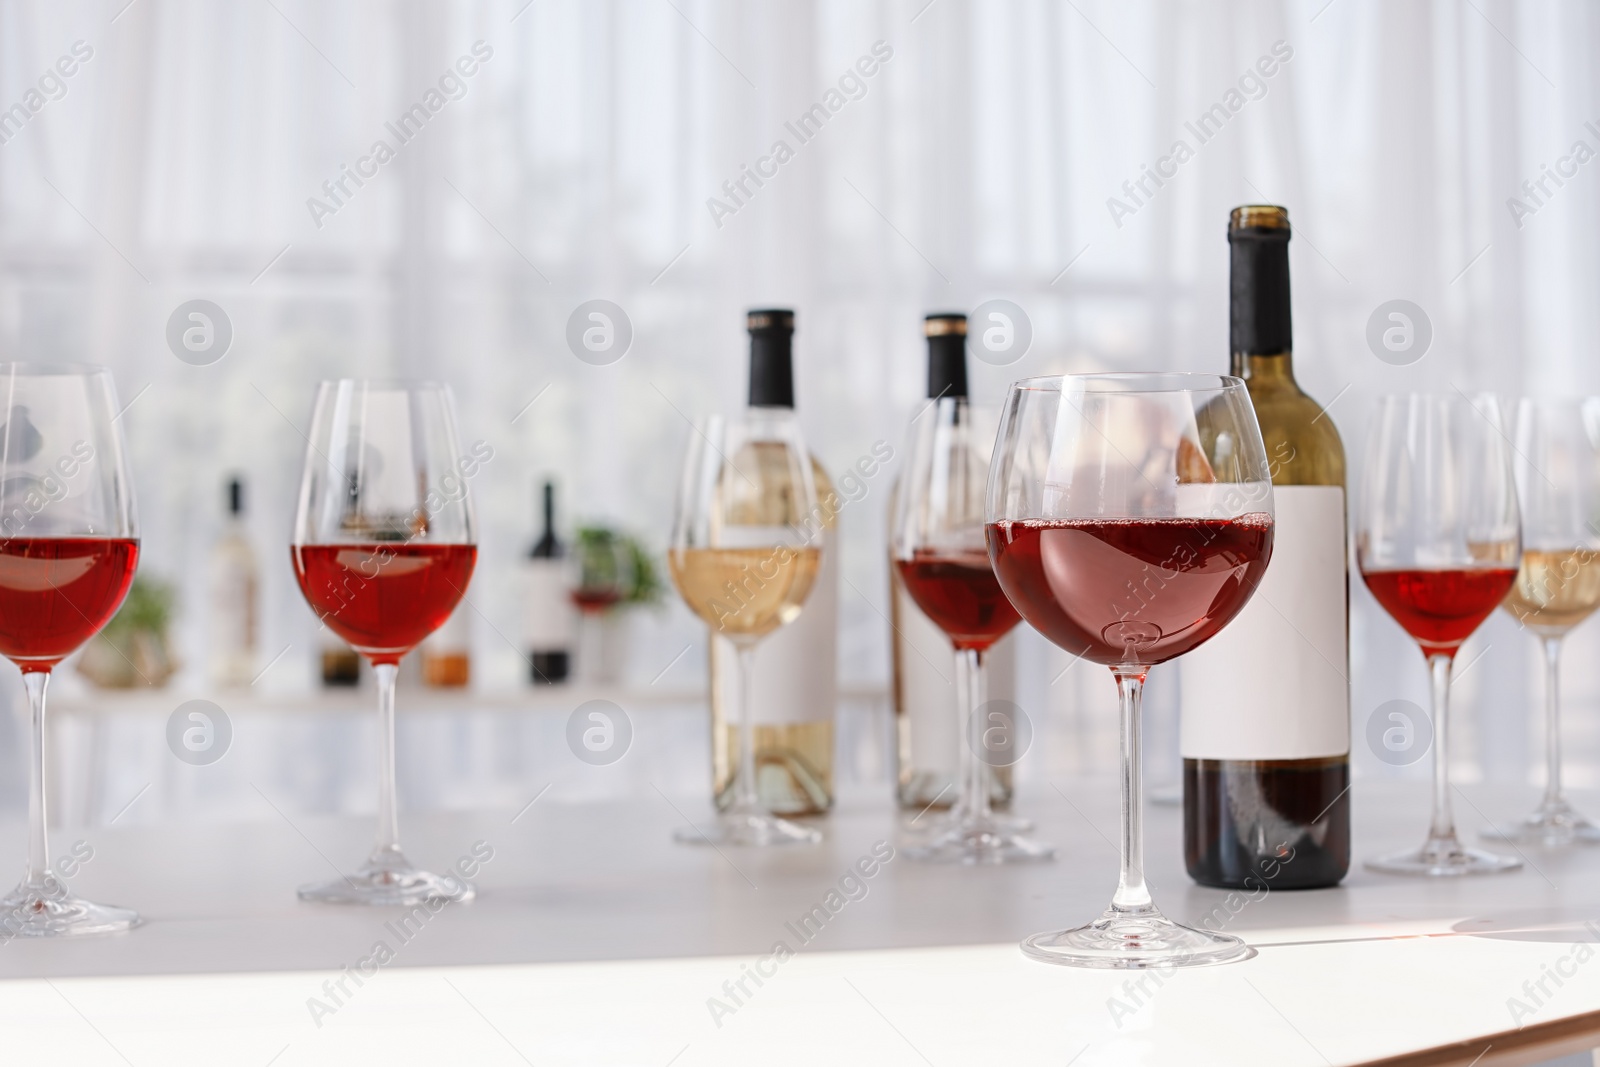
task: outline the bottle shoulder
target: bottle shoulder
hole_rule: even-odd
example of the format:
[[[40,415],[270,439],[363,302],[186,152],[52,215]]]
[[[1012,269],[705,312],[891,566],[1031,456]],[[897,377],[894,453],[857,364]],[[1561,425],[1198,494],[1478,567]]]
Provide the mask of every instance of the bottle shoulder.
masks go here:
[[[1265,445],[1274,485],[1326,485],[1344,487],[1346,483],[1346,459],[1342,440],[1332,419],[1318,402],[1291,383],[1256,386],[1247,383]]]

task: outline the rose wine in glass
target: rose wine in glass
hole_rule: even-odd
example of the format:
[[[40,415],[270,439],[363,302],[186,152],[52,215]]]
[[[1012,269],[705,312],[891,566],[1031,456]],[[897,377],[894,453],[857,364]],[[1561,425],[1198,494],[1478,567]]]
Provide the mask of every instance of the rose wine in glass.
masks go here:
[[[429,900],[471,900],[475,887],[452,874],[439,875],[413,867],[400,848],[395,793],[395,684],[400,660],[446,621],[462,598],[476,563],[475,522],[467,483],[492,453],[483,443],[464,453],[457,440],[453,398],[446,386],[429,383],[384,383],[348,380],[322,382],[315,398],[290,555],[303,594],[318,619],[372,663],[379,687],[379,796],[377,840],[365,864],[352,875],[299,888],[305,901],[409,906]]]
[[[1488,397],[1410,395],[1383,397],[1368,444],[1357,536],[1357,557],[1363,580],[1375,598],[1421,649],[1430,671],[1433,733],[1433,812],[1428,836],[1421,848],[1367,862],[1369,869],[1394,874],[1442,877],[1510,871],[1522,866],[1519,860],[1463,846],[1456,833],[1449,779],[1449,689],[1453,662],[1458,649],[1504,599],[1516,579],[1521,550],[1519,513],[1508,447],[1497,403]]]
[[[1111,904],[1099,918],[1081,927],[1032,935],[1021,944],[1025,954],[1040,961],[1084,967],[1137,968],[1206,965],[1243,958],[1250,950],[1236,937],[1182,926],[1163,916],[1151,898],[1143,872],[1140,700],[1148,669],[1200,646],[1225,626],[1249,602],[1270,561],[1274,530],[1271,475],[1253,408],[1241,379],[1203,374],[1125,373],[1034,378],[1012,383],[1000,425],[987,491],[988,549],[1001,588],[1025,621],[1069,653],[1109,667],[1118,686],[1121,724],[1121,874]]]
[[[1049,861],[1055,850],[1022,835],[1018,822],[991,812],[992,767],[1015,762],[1015,712],[987,704],[984,653],[1022,620],[1002,589],[985,547],[984,498],[995,433],[994,414],[969,404],[963,383],[960,394],[936,399],[913,421],[906,468],[898,485],[891,554],[904,588],[920,610],[945,633],[951,645],[959,760],[960,793],[948,817],[934,824],[931,838],[905,850],[916,861],[971,865]]]
[[[727,638],[736,650],[738,766],[733,803],[721,812],[713,829],[686,828],[675,835],[680,843],[759,846],[818,843],[822,837],[816,830],[774,815],[760,803],[750,704],[752,655],[761,640],[798,618],[820,569],[823,511],[819,507],[809,456],[792,410],[755,408],[739,419],[711,418],[691,435],[677,499],[669,559],[670,576],[686,605],[717,635]]]
[[[21,882],[0,904],[0,923],[10,936],[64,936],[119,932],[138,924],[139,916],[129,909],[96,904],[74,896],[51,867],[48,851],[44,740],[45,696],[52,669],[100,630],[115,614],[131,586],[139,555],[137,520],[113,380],[105,368],[64,365],[0,363],[0,645],[0,652],[19,666],[31,708],[28,857]]]

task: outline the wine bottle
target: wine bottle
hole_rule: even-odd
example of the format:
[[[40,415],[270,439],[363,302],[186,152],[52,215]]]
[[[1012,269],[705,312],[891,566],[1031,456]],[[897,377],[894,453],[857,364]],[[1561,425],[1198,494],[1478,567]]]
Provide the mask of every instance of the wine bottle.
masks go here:
[[[435,688],[464,688],[471,684],[470,618],[473,608],[463,600],[440,627],[426,638],[420,647],[421,675],[424,685]]]
[[[216,684],[229,687],[248,686],[254,679],[257,668],[259,570],[245,524],[244,482],[236,476],[227,483],[226,504],[227,513],[222,533],[212,549],[210,565],[210,674]]]
[[[833,804],[833,749],[837,694],[837,652],[839,571],[835,516],[840,506],[831,481],[819,462],[811,457],[822,529],[813,546],[821,550],[815,582],[798,618],[765,638],[756,649],[749,686],[758,796],[768,811],[784,816],[823,813]],[[749,311],[746,322],[750,338],[749,406],[769,418],[795,418],[792,360],[793,312],[785,309]],[[735,689],[735,648],[725,637],[711,636],[709,665],[714,793],[719,808],[727,808],[733,801],[738,748],[734,722],[726,703]]]
[[[566,549],[555,534],[554,484],[547,480],[542,486],[542,531],[522,563],[521,586],[524,625],[523,642],[530,666],[530,680],[535,684],[554,684],[564,682],[569,678],[571,645],[574,637],[573,609],[569,598],[567,569],[563,559]]]
[[[918,812],[948,809],[957,799],[960,738],[956,723],[956,699],[949,637],[919,608],[906,589],[893,560],[889,561],[890,595],[891,699],[894,717],[896,798],[902,808]],[[926,316],[923,327],[928,349],[927,397],[931,403],[943,397],[967,398],[968,392],[965,345],[968,319],[961,313],[937,313]],[[1012,700],[1015,694],[1015,634],[1007,634],[985,653],[989,700]],[[990,775],[992,809],[1005,811],[1012,797],[1012,768],[993,765]],[[898,477],[889,493],[889,526],[893,526],[898,490]]]
[[[1298,386],[1293,375],[1288,244],[1291,234],[1287,210],[1276,206],[1243,206],[1232,211],[1228,234],[1231,250],[1230,373],[1245,380],[1266,446],[1274,489],[1276,530],[1271,562],[1251,602],[1218,636],[1180,660],[1180,747],[1183,758],[1185,857],[1189,875],[1201,884],[1222,887],[1306,888],[1335,885],[1348,871],[1350,853],[1348,587],[1344,450],[1332,418]]]

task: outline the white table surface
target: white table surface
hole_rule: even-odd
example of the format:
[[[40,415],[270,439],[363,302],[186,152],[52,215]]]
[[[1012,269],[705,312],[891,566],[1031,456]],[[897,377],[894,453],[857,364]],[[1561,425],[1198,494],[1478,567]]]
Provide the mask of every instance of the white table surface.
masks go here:
[[[55,834],[58,848],[82,838],[95,850],[72,886],[91,898],[137,907],[148,923],[129,935],[73,942],[0,944],[0,1063],[208,1064],[433,1063],[677,1064],[1184,1064],[1529,1063],[1600,1043],[1600,948],[1583,921],[1600,921],[1600,849],[1530,854],[1519,873],[1457,882],[1408,881],[1355,870],[1340,890],[1271,893],[1245,906],[1227,925],[1259,950],[1250,961],[1180,972],[1130,992],[1140,973],[1078,971],[1028,962],[1014,946],[1024,934],[1088,920],[1105,905],[1115,881],[1115,792],[1110,782],[1060,782],[1021,805],[1063,853],[1054,865],[990,869],[928,868],[897,855],[799,953],[738,1005],[723,989],[780,940],[800,944],[786,924],[807,913],[876,841],[898,842],[895,814],[878,794],[844,797],[820,848],[759,852],[674,846],[669,832],[707,806],[660,795],[655,803],[567,805],[551,794],[526,809],[407,819],[402,830],[413,860],[443,866],[484,840],[495,850],[479,877],[480,899],[446,907],[404,943],[389,925],[401,912],[298,904],[293,887],[353,866],[368,847],[371,825],[362,819],[286,819],[248,826],[118,827]],[[1419,841],[1426,815],[1422,789],[1362,783],[1355,792],[1358,859]],[[1195,920],[1227,895],[1192,885],[1182,872],[1177,808],[1150,807],[1148,876],[1169,915]],[[1529,790],[1467,789],[1458,796],[1464,828],[1519,813],[1535,799]],[[336,1003],[322,985],[382,939],[396,958]],[[1534,1004],[1522,986],[1558,966],[1573,973]],[[23,828],[6,826],[0,844],[21,859]],[[337,1009],[314,1021],[310,997]],[[1513,1019],[1510,997],[1528,1002],[1532,1012]],[[710,997],[737,1008],[714,1020]]]

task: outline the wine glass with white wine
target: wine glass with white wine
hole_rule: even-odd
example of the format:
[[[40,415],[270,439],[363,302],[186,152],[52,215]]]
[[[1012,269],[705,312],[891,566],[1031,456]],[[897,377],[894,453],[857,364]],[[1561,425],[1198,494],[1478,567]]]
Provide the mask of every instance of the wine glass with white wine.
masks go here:
[[[677,835],[679,842],[763,846],[817,843],[822,837],[816,830],[778,817],[763,809],[758,796],[750,704],[751,661],[761,640],[799,616],[821,563],[817,540],[822,524],[809,456],[792,411],[756,408],[740,418],[711,417],[692,434],[679,490],[669,558],[672,580],[689,609],[736,648],[738,768],[734,780],[734,801],[709,832],[686,828]]]
[[[1515,477],[1521,511],[1524,547],[1519,572],[1501,606],[1540,641],[1546,670],[1545,692],[1547,773],[1545,795],[1536,810],[1516,824],[1485,830],[1485,838],[1557,847],[1578,843],[1600,843],[1600,830],[1574,809],[1562,793],[1559,718],[1559,659],[1564,638],[1600,607],[1600,470],[1600,398],[1523,399],[1517,407]]]

